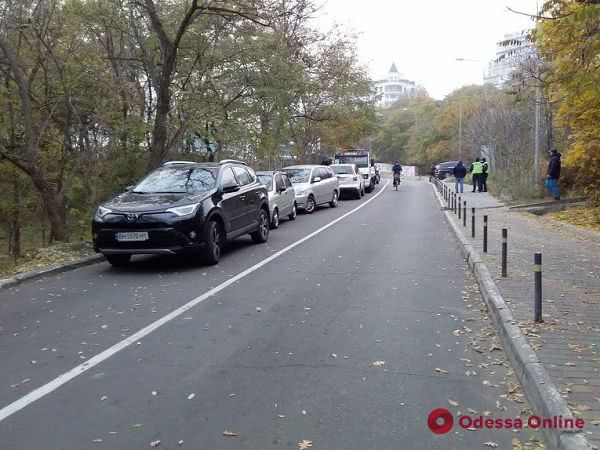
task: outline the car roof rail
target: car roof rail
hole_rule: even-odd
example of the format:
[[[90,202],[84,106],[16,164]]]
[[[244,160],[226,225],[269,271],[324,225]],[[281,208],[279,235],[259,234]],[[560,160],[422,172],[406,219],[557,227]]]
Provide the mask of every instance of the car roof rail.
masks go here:
[[[177,161],[169,161],[164,163],[163,165],[168,165],[185,164],[197,164],[196,162],[192,161],[181,161],[175,160]]]
[[[235,163],[240,164],[247,165],[247,163],[243,161],[232,159],[223,159],[225,160],[220,160],[219,163],[222,164]]]

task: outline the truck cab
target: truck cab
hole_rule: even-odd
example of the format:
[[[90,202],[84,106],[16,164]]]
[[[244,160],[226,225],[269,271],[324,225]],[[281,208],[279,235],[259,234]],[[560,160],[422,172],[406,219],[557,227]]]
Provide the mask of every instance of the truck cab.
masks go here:
[[[361,149],[352,150],[336,153],[334,156],[334,164],[355,164],[364,180],[365,191],[368,193],[372,192],[377,182],[376,173],[370,151]]]

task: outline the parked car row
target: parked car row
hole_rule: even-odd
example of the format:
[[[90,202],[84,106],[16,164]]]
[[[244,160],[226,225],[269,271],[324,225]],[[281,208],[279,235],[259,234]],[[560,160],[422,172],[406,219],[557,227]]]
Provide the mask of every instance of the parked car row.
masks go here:
[[[164,254],[169,255],[192,252],[202,254],[206,263],[217,264],[226,242],[248,233],[256,244],[268,241],[269,230],[278,228],[283,217],[294,221],[299,210],[311,215],[319,205],[327,204],[333,208],[337,206],[341,192],[351,192],[357,199],[365,194],[364,180],[355,164],[342,164],[329,166],[311,165],[290,166],[278,171],[255,171],[241,161],[225,160],[211,163],[199,163],[184,161],[173,161],[166,163],[120,194],[98,207],[92,222],[92,234],[95,251],[103,254],[113,266],[123,266],[130,262],[133,254]]]

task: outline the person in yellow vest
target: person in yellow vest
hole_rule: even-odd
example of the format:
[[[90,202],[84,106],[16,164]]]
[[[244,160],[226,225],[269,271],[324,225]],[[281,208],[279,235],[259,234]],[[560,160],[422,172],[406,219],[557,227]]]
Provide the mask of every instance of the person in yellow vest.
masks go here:
[[[483,175],[483,166],[481,162],[480,163],[480,158],[476,158],[476,160],[471,164],[471,168],[473,188],[472,192],[478,191],[478,192],[482,192],[482,181],[481,179]]]

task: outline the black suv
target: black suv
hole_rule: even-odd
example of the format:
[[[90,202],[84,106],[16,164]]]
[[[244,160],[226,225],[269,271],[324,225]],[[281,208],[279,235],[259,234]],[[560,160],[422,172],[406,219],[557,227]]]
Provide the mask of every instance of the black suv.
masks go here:
[[[202,250],[207,263],[215,264],[219,261],[225,242],[245,234],[250,234],[255,243],[264,243],[268,240],[270,222],[267,189],[257,181],[254,171],[242,162],[226,160],[218,163],[169,162],[149,174],[137,184],[98,208],[92,223],[92,231],[95,251],[104,254],[112,265],[127,265],[134,254],[174,254],[187,251]]]
[[[449,176],[453,176],[453,168],[457,165],[458,161],[446,161],[448,162],[443,162],[436,165],[434,170],[435,176],[439,179],[444,179]]]

